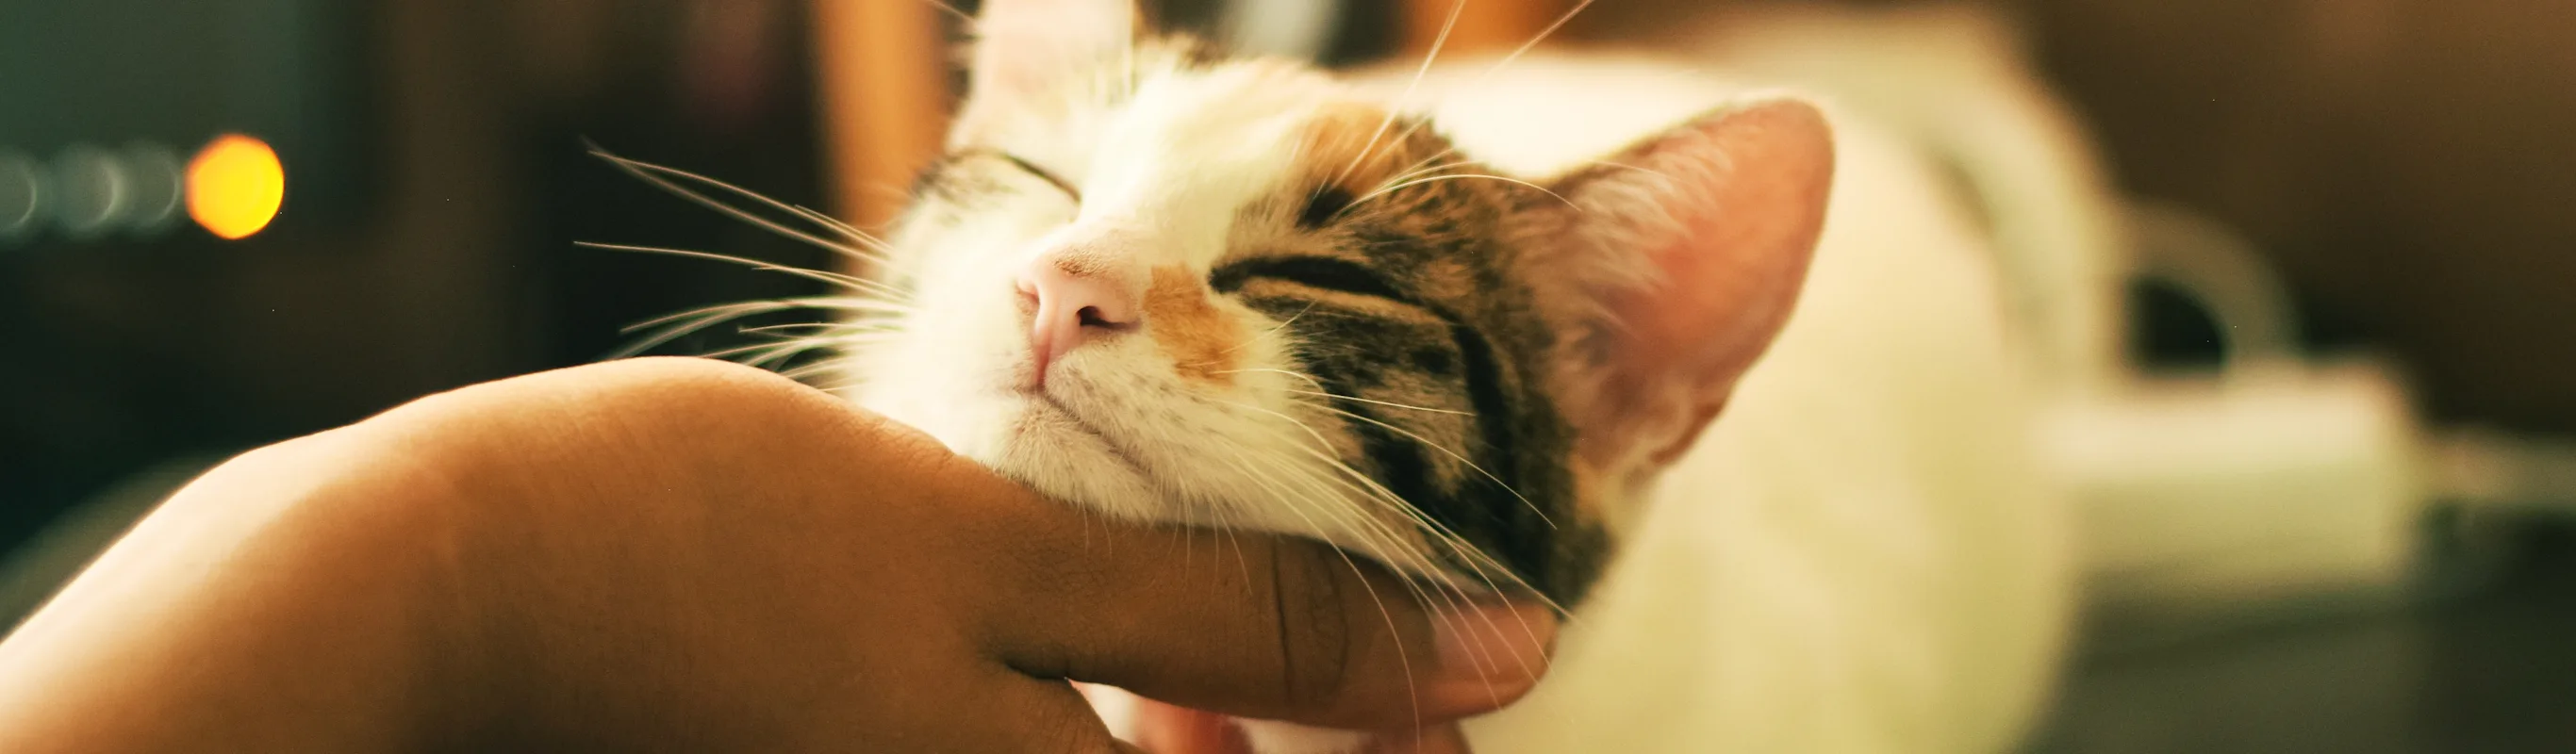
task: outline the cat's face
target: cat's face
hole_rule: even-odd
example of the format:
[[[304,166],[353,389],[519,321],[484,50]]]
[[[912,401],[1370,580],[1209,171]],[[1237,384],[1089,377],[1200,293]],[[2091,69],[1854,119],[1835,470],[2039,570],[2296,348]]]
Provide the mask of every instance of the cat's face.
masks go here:
[[[1580,172],[1550,187],[1494,175],[1457,152],[1429,125],[1301,65],[1211,58],[1186,42],[1139,40],[1125,0],[995,0],[980,20],[972,90],[943,160],[919,181],[912,209],[891,238],[894,279],[911,301],[882,338],[849,348],[858,399],[1039,490],[1119,516],[1313,535],[1417,573],[1446,576],[1471,587],[1531,588],[1568,602],[1588,584],[1603,555],[1605,511],[1677,446],[1687,444],[1787,311],[1813,230],[1733,272],[1753,281],[1734,286],[1763,305],[1723,304],[1665,333],[1664,316],[1628,317],[1635,306],[1709,309],[1674,301],[1662,273],[1699,267],[1656,256],[1701,215],[1668,206],[1704,180],[1696,146],[1646,143],[1616,169]],[[1727,348],[1637,342],[1637,334],[1729,341]],[[1821,207],[1821,176],[1795,193]],[[1690,141],[1723,141],[1713,126]]]

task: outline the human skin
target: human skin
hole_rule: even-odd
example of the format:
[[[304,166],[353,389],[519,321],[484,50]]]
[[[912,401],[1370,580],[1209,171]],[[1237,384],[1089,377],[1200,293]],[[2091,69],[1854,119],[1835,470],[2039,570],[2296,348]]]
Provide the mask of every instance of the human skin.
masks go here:
[[[1434,618],[1396,578],[1307,540],[1114,523],[1032,494],[908,429],[768,373],[700,360],[650,359],[589,366],[494,382],[427,398],[353,425],[248,452],[185,486],[0,646],[0,752],[557,751],[1121,751],[1066,679],[1120,686],[1178,706],[1152,705],[1147,743],[1156,751],[1223,750],[1206,712],[1384,732],[1389,750],[1461,750],[1450,721],[1513,701],[1534,683],[1556,625],[1545,610],[1494,603],[1484,616]]]

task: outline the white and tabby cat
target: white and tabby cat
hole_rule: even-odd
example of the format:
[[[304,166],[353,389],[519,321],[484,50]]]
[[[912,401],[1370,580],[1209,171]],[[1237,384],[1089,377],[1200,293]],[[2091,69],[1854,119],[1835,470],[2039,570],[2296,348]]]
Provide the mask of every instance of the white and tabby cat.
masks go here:
[[[948,144],[885,245],[888,301],[834,345],[852,397],[1046,493],[1117,516],[1316,536],[1415,574],[1448,596],[1495,588],[1540,595],[1573,611],[1557,667],[1526,703],[1470,726],[1479,751],[1973,752],[2006,749],[2043,699],[2067,610],[2061,514],[2025,447],[2025,399],[1986,242],[1935,171],[1890,142],[1801,100],[1749,92],[1681,68],[1636,61],[1538,58],[1341,79],[1289,61],[1225,58],[1190,40],[1144,33],[1129,0],[988,0],[978,21],[969,95]],[[1264,752],[1338,751],[1352,736],[1248,723]]]

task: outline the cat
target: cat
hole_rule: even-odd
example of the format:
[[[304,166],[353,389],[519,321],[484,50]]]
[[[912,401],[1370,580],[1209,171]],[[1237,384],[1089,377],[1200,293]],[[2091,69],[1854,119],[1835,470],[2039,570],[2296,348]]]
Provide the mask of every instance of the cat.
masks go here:
[[[2029,409],[1988,248],[1932,166],[1828,106],[1649,61],[1539,56],[1341,78],[1294,61],[1234,58],[1186,36],[1151,34],[1129,0],[987,0],[975,23],[967,93],[942,158],[917,181],[912,204],[881,245],[880,297],[831,341],[848,397],[1044,493],[1113,517],[1309,535],[1411,574],[1451,596],[1501,589],[1572,610],[1555,668],[1529,698],[1468,728],[1478,751],[1993,751],[2006,748],[2042,702],[2067,611],[2060,511],[2020,432]],[[1255,748],[1267,754],[1349,751],[1359,736],[1246,720]]]

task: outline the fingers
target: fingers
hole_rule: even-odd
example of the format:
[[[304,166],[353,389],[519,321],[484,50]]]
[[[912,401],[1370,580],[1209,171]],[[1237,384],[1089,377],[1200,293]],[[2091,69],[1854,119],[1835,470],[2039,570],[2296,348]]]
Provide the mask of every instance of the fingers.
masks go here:
[[[1155,699],[1225,714],[1352,730],[1410,729],[1495,709],[1525,694],[1544,669],[1557,622],[1546,608],[1443,598],[1432,611],[1417,598],[1417,587],[1329,547],[1296,538],[1125,528],[1091,520],[1079,531],[1029,537],[1016,549],[1033,581],[1010,591],[1023,597],[999,606],[993,623],[1004,660],[1024,672],[1118,686]]]
[[[942,750],[1033,752],[1045,754],[1096,754],[1112,752],[1141,754],[1158,750],[1115,739],[1079,691],[1064,683],[1015,676],[1011,681],[987,692],[988,696],[977,705],[980,719],[961,738],[938,743]],[[990,740],[969,740],[976,736],[992,736]]]

